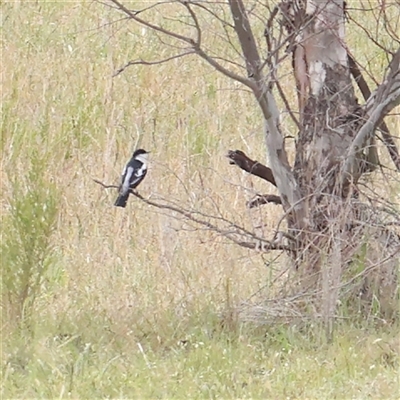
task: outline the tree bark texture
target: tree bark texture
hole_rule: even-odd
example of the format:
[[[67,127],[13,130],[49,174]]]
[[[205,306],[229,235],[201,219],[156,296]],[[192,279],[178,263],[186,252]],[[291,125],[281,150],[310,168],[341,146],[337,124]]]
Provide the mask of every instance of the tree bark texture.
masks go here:
[[[296,29],[293,47],[293,65],[299,100],[300,126],[296,146],[294,176],[301,194],[308,224],[299,234],[299,243],[296,263],[302,270],[302,289],[321,286],[322,294],[322,313],[327,322],[334,315],[335,305],[340,293],[339,288],[344,275],[360,254],[364,252],[363,266],[366,273],[362,281],[362,296],[371,300],[374,286],[379,286],[380,295],[389,314],[396,309],[397,295],[397,280],[395,272],[399,264],[399,238],[379,226],[379,219],[364,207],[358,199],[357,183],[362,173],[374,170],[378,162],[373,133],[373,129],[361,139],[358,135],[362,129],[368,129],[368,108],[359,106],[353,86],[345,41],[343,0],[308,0],[304,8],[292,6],[289,34]],[[287,2],[280,5],[287,14],[289,9]],[[350,153],[358,139],[355,156]],[[397,90],[395,78],[390,94]],[[383,121],[375,119],[374,128]]]

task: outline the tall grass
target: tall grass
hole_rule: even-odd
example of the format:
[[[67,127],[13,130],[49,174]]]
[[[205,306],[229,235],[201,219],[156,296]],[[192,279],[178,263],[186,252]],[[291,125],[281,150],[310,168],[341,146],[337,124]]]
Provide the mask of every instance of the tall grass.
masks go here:
[[[225,156],[228,149],[242,148],[256,159],[265,160],[260,115],[250,94],[192,57],[153,67],[135,66],[112,79],[114,72],[131,59],[164,57],[169,54],[153,34],[125,21],[113,22],[121,16],[98,3],[42,2],[6,2],[2,4],[2,181],[2,322],[2,394],[5,398],[24,397],[139,397],[192,398],[217,397],[376,397],[395,398],[398,355],[395,333],[369,327],[369,333],[345,323],[339,327],[338,340],[328,347],[318,329],[301,324],[293,328],[275,327],[262,329],[238,324],[232,309],[266,286],[286,265],[283,256],[277,260],[230,245],[209,232],[189,225],[175,215],[162,213],[133,198],[124,211],[113,207],[115,192],[101,189],[92,178],[115,184],[135,145],[151,150],[151,169],[140,189],[141,195],[167,198],[192,207],[221,214],[251,228],[262,218],[267,235],[281,218],[280,209],[270,205],[250,213],[244,203],[255,193],[268,191],[264,184],[228,165]],[[29,324],[15,324],[29,310]]]

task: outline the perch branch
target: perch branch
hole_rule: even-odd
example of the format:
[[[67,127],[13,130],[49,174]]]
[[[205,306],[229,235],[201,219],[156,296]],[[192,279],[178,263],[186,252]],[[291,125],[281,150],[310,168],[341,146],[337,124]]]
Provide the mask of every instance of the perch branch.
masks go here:
[[[240,168],[251,174],[259,177],[267,181],[276,186],[276,183],[271,169],[256,161],[251,160],[245,153],[239,150],[234,151],[230,150],[227,156],[231,161],[230,162],[231,164],[235,164]]]
[[[253,249],[265,252],[272,250],[293,251],[293,250],[290,246],[260,238],[251,233],[246,231],[242,228],[243,233],[235,232],[225,230],[207,221],[195,217],[194,214],[198,214],[198,212],[193,212],[168,204],[164,204],[147,199],[135,191],[130,191],[131,194],[145,203],[156,208],[175,212],[183,216],[188,220],[205,227],[212,231],[220,234],[239,246],[249,249]],[[242,233],[248,234],[255,240],[250,242],[240,240],[233,235],[244,235]],[[100,185],[104,188],[119,188],[115,185],[108,185],[96,179],[93,179],[95,183]],[[231,223],[232,227],[237,227],[236,225]]]

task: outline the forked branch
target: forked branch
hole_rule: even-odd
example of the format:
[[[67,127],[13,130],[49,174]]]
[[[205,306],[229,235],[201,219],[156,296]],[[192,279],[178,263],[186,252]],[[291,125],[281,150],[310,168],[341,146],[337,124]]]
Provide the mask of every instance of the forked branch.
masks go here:
[[[342,183],[345,183],[353,173],[357,154],[366,142],[373,134],[375,130],[385,116],[395,107],[400,104],[400,47],[395,54],[389,66],[388,73],[385,80],[370,97],[366,104],[367,120],[358,132],[353,142],[350,147],[345,163],[342,175]]]
[[[383,120],[379,126],[379,128],[382,134],[383,141],[397,170],[400,171],[400,158],[398,150],[396,145],[389,131],[387,124]],[[371,91],[361,71],[353,57],[348,53],[348,59],[351,73],[357,84],[362,94],[365,101],[367,101],[371,95]]]
[[[140,12],[133,11],[128,8],[118,0],[107,0],[115,5],[117,9],[126,14],[128,17],[141,25],[161,34],[175,39],[188,45],[188,49],[182,54],[168,58],[163,61],[167,61],[189,54],[196,54],[206,61],[218,71],[226,76],[243,84],[250,88],[254,89],[254,85],[251,80],[225,67],[216,60],[216,58],[207,53],[202,47],[201,44],[202,33],[200,24],[196,14],[191,7],[190,1],[183,1],[179,2],[186,8],[194,24],[196,31],[196,39],[179,34],[172,30],[148,21],[143,18],[138,16]],[[133,62],[127,64],[119,70],[123,70],[128,66],[137,64],[137,62]],[[159,61],[155,61],[154,64],[162,63]],[[152,62],[147,62],[145,63],[149,64]]]

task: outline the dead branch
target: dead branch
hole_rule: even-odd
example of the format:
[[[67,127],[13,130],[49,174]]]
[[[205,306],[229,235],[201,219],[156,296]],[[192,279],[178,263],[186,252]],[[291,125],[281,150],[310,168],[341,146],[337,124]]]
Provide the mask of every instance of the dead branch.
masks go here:
[[[261,71],[267,64],[272,77],[270,84],[270,88],[275,84],[278,90],[278,92],[284,104],[287,111],[299,130],[301,129],[300,123],[298,119],[295,115],[289,104],[289,102],[278,79],[276,75],[276,65],[279,65],[287,55],[281,59],[279,59],[279,51],[286,45],[291,46],[290,42],[293,41],[291,35],[284,40],[278,40],[278,45],[274,48],[272,44],[272,36],[273,24],[274,20],[278,13],[280,7],[275,6],[266,24],[264,32],[264,36],[266,41],[268,54],[266,58],[261,67]],[[271,60],[274,55],[275,57],[274,61]]]
[[[400,104],[400,47],[394,55],[388,67],[388,72],[384,81],[372,94],[366,104],[366,110],[371,117],[374,112],[378,114],[375,117],[383,119],[392,109]],[[378,113],[377,113],[377,109],[382,110]]]
[[[237,81],[254,90],[254,86],[253,82],[249,79],[233,72],[233,71],[229,70],[216,61],[215,57],[210,56],[200,48],[196,48],[196,54],[197,54],[206,61],[212,66],[219,72],[232,79]]]
[[[188,1],[191,5],[199,8],[205,11],[210,14],[211,17],[216,19],[218,21],[224,26],[226,26],[233,29],[234,27],[233,25],[226,20],[220,17],[217,13],[213,11],[209,8],[205,6],[206,2],[203,3],[198,1]]]
[[[299,120],[294,113],[292,109],[289,104],[289,102],[279,81],[277,80],[279,79],[275,79],[276,86],[278,90],[278,92],[285,106],[285,107],[293,121],[299,130],[302,128]]]
[[[143,13],[157,7],[161,5],[170,3],[171,1],[172,0],[168,0],[164,1],[160,1],[156,3],[139,10],[133,11],[132,12],[137,15],[141,13]],[[117,10],[120,8],[117,6],[110,6],[110,4],[108,4],[107,0],[102,1],[100,0],[96,0],[98,3]]]
[[[251,160],[243,151],[237,150],[234,151],[230,150],[227,156],[231,160],[229,164],[235,164],[240,168],[251,174],[259,177],[267,181],[276,186],[276,182],[271,169],[256,161]]]
[[[253,208],[258,207],[262,205],[271,203],[276,204],[282,204],[282,201],[280,197],[276,195],[257,195],[256,197],[249,201],[247,203],[248,208]]]

